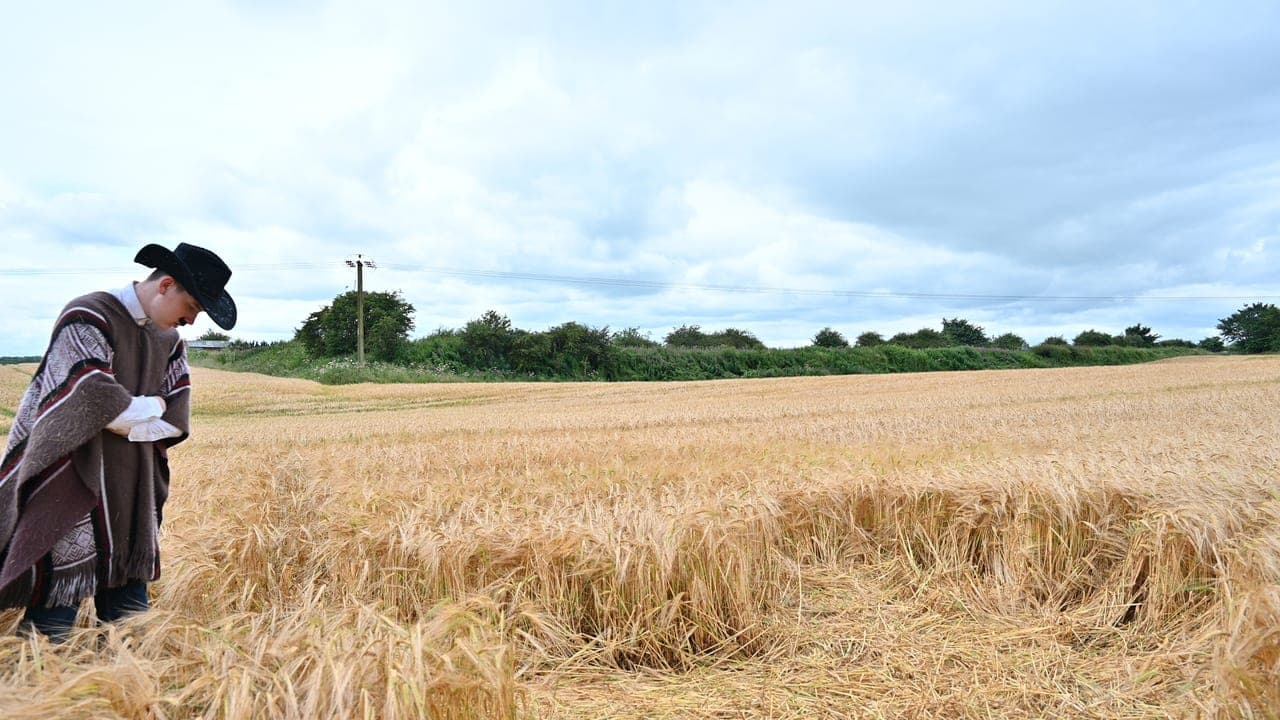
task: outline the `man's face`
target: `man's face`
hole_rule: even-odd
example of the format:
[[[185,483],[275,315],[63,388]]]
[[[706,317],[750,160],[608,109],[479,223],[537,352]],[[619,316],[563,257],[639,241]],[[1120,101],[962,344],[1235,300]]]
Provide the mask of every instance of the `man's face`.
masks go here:
[[[152,321],[160,327],[171,328],[194,323],[196,318],[203,309],[198,301],[171,277],[164,277],[160,282],[156,299],[150,315]]]

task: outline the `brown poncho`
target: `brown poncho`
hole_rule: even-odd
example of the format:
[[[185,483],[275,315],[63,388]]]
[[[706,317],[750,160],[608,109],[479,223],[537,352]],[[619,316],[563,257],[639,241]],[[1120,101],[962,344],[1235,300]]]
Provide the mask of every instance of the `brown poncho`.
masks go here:
[[[49,347],[20,404],[0,464],[0,607],[75,605],[101,588],[117,587],[135,579],[154,580],[159,576],[158,532],[163,504],[168,494],[167,448],[186,438],[189,430],[189,380],[184,345],[175,330],[138,325],[124,306],[111,293],[98,292],[75,299],[64,310],[54,328]],[[163,419],[183,431],[181,436],[155,442],[131,442],[104,428],[129,406],[132,396],[161,396],[168,403]]]

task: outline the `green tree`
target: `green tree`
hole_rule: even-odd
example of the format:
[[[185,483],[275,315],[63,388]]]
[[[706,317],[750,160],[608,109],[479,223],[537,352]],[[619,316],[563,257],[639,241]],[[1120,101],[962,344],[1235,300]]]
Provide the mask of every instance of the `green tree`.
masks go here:
[[[990,342],[983,328],[975,325],[966,320],[958,318],[949,320],[943,317],[942,321],[943,333],[952,345],[962,346],[981,347],[987,346]]]
[[[612,342],[616,345],[624,347],[657,347],[661,344],[650,338],[649,334],[645,333],[641,333],[639,329],[634,327],[630,327],[614,333],[612,337]]]
[[[612,369],[616,359],[615,350],[611,344],[611,337],[608,327],[593,328],[574,322],[569,322],[549,329],[546,334],[550,342],[551,356],[551,371],[559,376],[571,376],[575,377],[590,376]]]
[[[477,369],[508,369],[510,357],[517,335],[509,319],[493,310],[487,310],[481,317],[466,324],[461,333],[461,345],[459,353],[463,362],[470,367]]]
[[[817,332],[812,341],[812,345],[816,347],[835,348],[847,348],[849,344],[843,334],[829,327],[825,327]]]
[[[196,339],[200,341],[230,341],[231,337],[226,333],[225,333],[210,329]]]
[[[332,303],[311,314],[294,335],[312,357],[329,357],[354,354],[357,348],[357,291],[349,291],[335,297]],[[395,356],[407,341],[408,334],[414,325],[413,319],[414,309],[397,291],[389,292],[366,292],[364,298],[366,337],[372,346],[373,329],[378,327],[378,343],[382,359]]]
[[[750,331],[733,328],[728,328],[720,332],[712,334],[707,338],[710,346],[729,347],[737,349],[762,349],[766,346]]]
[[[1233,349],[1248,353],[1258,353],[1270,351],[1280,351],[1280,308],[1272,304],[1254,303],[1245,307],[1226,318],[1220,320],[1217,326],[1221,333],[1221,337],[1227,341]]]
[[[427,336],[411,341],[403,357],[407,363],[457,372],[466,368],[461,358],[461,330],[440,327]]]
[[[1075,346],[1109,346],[1115,344],[1115,338],[1108,334],[1091,329],[1079,333],[1072,341]]]
[[[1069,345],[1068,341],[1061,336],[1049,336],[1042,341],[1041,345],[1052,346],[1064,346]]]
[[[1002,349],[1018,351],[1027,349],[1028,345],[1022,337],[1012,333],[1005,333],[991,340],[991,346]]]
[[[699,325],[683,325],[674,329],[664,337],[664,344],[670,347],[706,347],[711,343],[708,335],[702,331]]]
[[[1225,349],[1225,345],[1221,337],[1217,336],[1210,336],[1201,340],[1197,345],[1201,349],[1212,352],[1221,352]]]
[[[1137,324],[1126,328],[1119,344],[1135,347],[1153,347],[1160,336],[1152,332],[1152,328],[1139,324]]]
[[[868,331],[860,334],[856,339],[856,346],[861,347],[871,347],[885,344],[886,341],[880,333],[872,331]]]
[[[384,315],[373,322],[372,326],[367,328],[366,346],[371,358],[385,362],[395,361],[407,344],[407,337],[392,317]]]
[[[913,333],[899,333],[890,338],[889,343],[909,348],[918,349],[949,347],[951,343],[950,339],[941,332],[930,328],[923,328]]]
[[[547,333],[514,330],[509,349],[506,353],[505,361],[516,372],[534,375],[551,375],[552,357],[553,353],[551,340]],[[485,365],[490,368],[495,365]]]

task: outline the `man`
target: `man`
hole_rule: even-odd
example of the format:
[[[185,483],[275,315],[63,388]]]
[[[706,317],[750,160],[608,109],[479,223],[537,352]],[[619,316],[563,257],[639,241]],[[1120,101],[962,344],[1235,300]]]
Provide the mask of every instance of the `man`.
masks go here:
[[[111,292],[95,292],[70,301],[56,323],[47,350],[19,406],[0,465],[0,607],[27,607],[22,625],[62,642],[70,632],[81,600],[94,596],[98,619],[106,623],[148,608],[147,583],[159,577],[158,531],[169,484],[167,449],[187,438],[189,426],[189,377],[184,344],[175,328],[194,322],[201,311],[227,331],[236,323],[236,305],[224,288],[232,272],[215,253],[182,242],[172,251],[153,243],[139,250],[134,261],[156,270],[145,280]]]

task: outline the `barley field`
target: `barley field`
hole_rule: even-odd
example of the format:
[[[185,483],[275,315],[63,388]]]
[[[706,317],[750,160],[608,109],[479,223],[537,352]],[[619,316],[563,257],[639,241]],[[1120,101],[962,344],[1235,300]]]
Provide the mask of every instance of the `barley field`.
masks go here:
[[[115,627],[82,630],[64,647],[14,635],[19,611],[0,612],[0,717],[18,718],[1276,718],[1280,709],[1280,357],[1189,357],[1139,366],[648,384],[488,384],[323,386],[304,381],[195,369],[193,437],[171,453],[175,480],[165,514],[163,576],[152,588],[153,612]],[[0,433],[6,428],[33,366],[0,367]]]

